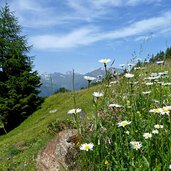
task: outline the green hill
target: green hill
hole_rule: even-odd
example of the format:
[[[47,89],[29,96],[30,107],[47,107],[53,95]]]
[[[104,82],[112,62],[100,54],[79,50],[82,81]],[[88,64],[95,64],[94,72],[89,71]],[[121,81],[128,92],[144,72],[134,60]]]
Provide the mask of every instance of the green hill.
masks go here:
[[[38,110],[18,127],[6,135],[0,137],[0,170],[5,170],[8,168],[11,170],[35,170],[36,162],[37,155],[40,150],[44,148],[47,142],[55,136],[50,133],[48,126],[52,123],[63,120],[70,119],[71,117],[67,115],[67,111],[73,108],[74,104],[73,103],[73,95],[71,91],[66,93],[59,93],[48,98],[44,102],[39,110]],[[87,112],[91,115],[93,114],[92,99],[92,93],[99,88],[97,87],[91,87],[91,88],[75,92],[75,95],[78,107]],[[56,109],[57,111],[54,113],[48,113],[51,111]]]
[[[65,93],[59,93],[47,98],[42,105],[41,108],[34,113],[18,127],[6,135],[0,137],[0,171],[13,170],[19,171],[21,170],[36,171],[36,161],[38,153],[46,146],[47,142],[54,138],[55,134],[52,133],[50,127],[51,129],[54,123],[67,122],[67,120],[71,119],[71,116],[68,116],[67,111],[74,107],[73,92],[67,92]],[[75,95],[77,107],[82,109],[84,112],[90,116],[94,114],[94,109],[92,101],[92,93],[95,91],[102,91],[106,86],[101,85],[97,85],[84,90],[76,91]],[[144,76],[148,73],[158,72],[169,71],[169,78],[167,78],[167,82],[171,82],[171,70],[170,65],[163,66],[152,64],[153,65],[148,65],[144,67],[141,71],[138,70],[134,71],[138,74],[143,72]],[[111,92],[115,92],[115,93],[119,92],[121,88],[125,91],[125,87],[127,87],[126,82],[123,81],[121,86],[120,84],[110,87],[109,97]]]

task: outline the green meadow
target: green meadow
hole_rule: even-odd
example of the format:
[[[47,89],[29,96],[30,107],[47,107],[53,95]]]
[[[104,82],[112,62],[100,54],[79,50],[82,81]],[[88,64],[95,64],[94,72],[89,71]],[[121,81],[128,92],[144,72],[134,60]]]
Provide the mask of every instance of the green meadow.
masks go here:
[[[111,80],[108,78],[100,84],[78,91],[72,92],[59,93],[45,99],[41,107],[19,126],[7,134],[0,137],[0,170],[4,171],[7,170],[25,170],[32,171],[36,170],[36,165],[38,153],[45,148],[47,142],[55,138],[58,132],[62,130],[61,123],[65,125],[71,125],[79,130],[79,139],[76,145],[79,151],[75,159],[75,165],[77,165],[83,170],[114,170],[129,171],[133,170],[140,171],[164,171],[169,170],[171,163],[171,117],[170,113],[171,109],[171,71],[170,62],[166,61],[165,65],[161,64],[144,64],[143,66],[135,68],[129,72],[117,78]],[[84,112],[84,116],[75,110],[72,114],[67,114],[70,109],[80,109]]]

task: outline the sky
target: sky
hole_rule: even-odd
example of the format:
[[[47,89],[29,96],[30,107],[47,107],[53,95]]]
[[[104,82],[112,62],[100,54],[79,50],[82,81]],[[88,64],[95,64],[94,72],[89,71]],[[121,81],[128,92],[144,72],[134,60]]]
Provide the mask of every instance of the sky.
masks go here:
[[[64,73],[73,69],[77,72],[84,74],[102,66],[103,65],[97,61],[101,59],[108,58],[115,61],[113,66],[118,68],[120,64],[134,63],[138,59],[144,59],[153,54],[154,54],[171,46],[171,0],[36,0],[0,0],[0,7],[4,5],[5,1],[9,4],[11,11],[13,11],[23,29],[21,34],[27,36],[28,45],[34,45],[29,55],[34,56],[34,70],[36,70],[40,73],[49,72],[47,73],[59,72]]]

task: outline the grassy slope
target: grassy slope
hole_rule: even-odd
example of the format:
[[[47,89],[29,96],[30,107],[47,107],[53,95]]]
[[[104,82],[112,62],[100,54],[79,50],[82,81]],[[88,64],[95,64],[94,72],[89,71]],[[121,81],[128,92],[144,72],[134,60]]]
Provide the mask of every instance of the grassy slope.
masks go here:
[[[37,111],[18,127],[6,135],[0,137],[0,170],[7,170],[8,167],[11,170],[29,170],[27,171],[35,170],[36,166],[36,161],[37,155],[40,150],[44,148],[47,142],[55,136],[49,133],[48,128],[47,128],[49,124],[56,120],[63,120],[69,118],[67,115],[67,111],[73,108],[73,96],[71,92],[66,93],[60,93],[52,96],[46,99],[39,110]],[[93,114],[92,105],[92,93],[99,87],[97,86],[91,88],[79,91],[75,93],[77,105],[80,108],[84,111],[88,112],[89,114]],[[54,109],[58,109],[56,113],[49,113],[49,111]]]
[[[73,97],[70,91],[67,93],[62,93],[54,95],[46,99],[39,110],[37,111],[18,127],[6,135],[0,137],[0,171],[7,170],[8,167],[10,171],[11,170],[18,170],[16,171],[25,170],[32,171],[36,170],[36,161],[38,152],[44,148],[48,141],[55,137],[48,132],[48,128],[47,128],[49,124],[56,120],[63,120],[69,118],[67,115],[67,111],[73,107]],[[75,97],[76,95],[77,106],[90,115],[93,114],[92,97],[92,93],[97,90],[100,91],[101,88],[98,86],[94,86],[94,87],[76,92]],[[150,66],[145,70],[153,72],[160,70],[160,67],[154,66]],[[57,108],[57,112],[50,114],[49,111]],[[170,66],[165,67],[161,67],[165,70],[171,70]]]

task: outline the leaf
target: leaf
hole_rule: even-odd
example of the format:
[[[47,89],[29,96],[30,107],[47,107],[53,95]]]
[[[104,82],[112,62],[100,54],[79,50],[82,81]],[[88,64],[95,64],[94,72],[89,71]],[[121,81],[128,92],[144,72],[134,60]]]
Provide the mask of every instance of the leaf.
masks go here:
[[[0,121],[0,128],[4,128],[4,125],[2,121]]]
[[[157,165],[153,170],[154,171],[158,171],[163,170],[161,168],[161,164]]]
[[[142,156],[144,157],[142,157],[144,161],[146,166],[147,166],[148,170],[150,171],[150,165],[146,157]]]

